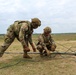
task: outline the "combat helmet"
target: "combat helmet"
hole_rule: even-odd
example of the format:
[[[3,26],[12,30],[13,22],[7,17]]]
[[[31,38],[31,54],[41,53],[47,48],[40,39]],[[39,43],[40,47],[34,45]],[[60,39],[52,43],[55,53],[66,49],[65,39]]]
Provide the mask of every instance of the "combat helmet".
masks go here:
[[[37,18],[32,18],[31,21],[32,19],[33,27],[35,27],[38,26],[36,27],[41,26],[41,21]]]
[[[51,33],[51,28],[49,27],[45,27],[44,29],[44,33]]]

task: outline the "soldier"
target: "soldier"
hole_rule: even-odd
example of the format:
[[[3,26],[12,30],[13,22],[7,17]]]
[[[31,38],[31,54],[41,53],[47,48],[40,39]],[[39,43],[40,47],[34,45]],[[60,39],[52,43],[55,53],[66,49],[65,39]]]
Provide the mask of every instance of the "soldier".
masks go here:
[[[40,56],[43,56],[44,53],[45,56],[49,55],[50,51],[55,51],[56,47],[54,40],[52,38],[50,32],[51,34],[51,28],[49,27],[45,27],[44,30],[43,34],[40,35],[38,39],[37,48],[39,50],[40,54]]]
[[[29,21],[15,21],[14,24],[10,25],[10,26],[7,30],[7,34],[5,36],[4,43],[1,47],[0,45],[0,56],[1,58],[8,47],[9,47],[16,37],[18,41],[20,41],[23,47],[24,55],[23,53],[23,58],[32,58],[26,53],[30,51],[30,49],[28,45],[28,41],[32,47],[32,48],[35,53],[36,49],[32,41],[32,37],[33,29],[34,29],[38,28],[41,24],[41,22],[38,18],[34,18],[30,20],[32,21],[31,22]]]

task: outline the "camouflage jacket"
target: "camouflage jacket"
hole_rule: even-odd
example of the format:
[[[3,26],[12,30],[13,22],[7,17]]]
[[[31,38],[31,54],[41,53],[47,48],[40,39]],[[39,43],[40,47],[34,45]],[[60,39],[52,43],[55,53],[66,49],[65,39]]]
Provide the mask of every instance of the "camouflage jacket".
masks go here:
[[[51,34],[48,35],[50,36],[46,36],[43,34],[41,34],[38,39],[38,43],[44,46],[49,45],[51,45],[54,41],[51,36]]]
[[[32,41],[32,36],[33,30],[31,26],[29,21],[15,21],[14,24],[10,25],[10,28],[12,28],[14,32],[14,33],[17,38],[22,44],[24,46],[26,46],[26,42],[25,39],[27,39],[27,42],[28,40],[31,45]]]

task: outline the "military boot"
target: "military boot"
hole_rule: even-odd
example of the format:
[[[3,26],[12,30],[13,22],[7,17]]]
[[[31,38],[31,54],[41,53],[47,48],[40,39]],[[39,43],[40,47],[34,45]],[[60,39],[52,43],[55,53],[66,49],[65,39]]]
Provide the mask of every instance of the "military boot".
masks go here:
[[[31,59],[33,58],[29,56],[26,51],[24,51],[23,58],[27,58]]]

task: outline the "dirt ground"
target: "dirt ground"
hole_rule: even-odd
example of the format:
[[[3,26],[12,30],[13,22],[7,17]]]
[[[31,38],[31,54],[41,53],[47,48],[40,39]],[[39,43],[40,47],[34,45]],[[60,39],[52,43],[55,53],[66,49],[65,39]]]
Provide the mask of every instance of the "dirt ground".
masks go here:
[[[6,53],[3,55],[4,56],[0,58],[0,74],[3,75],[7,75],[9,73],[11,75],[76,75],[76,56],[72,55],[62,55],[58,54],[57,56],[57,54],[53,54],[48,57],[40,57],[40,55],[38,54],[28,54],[33,58],[31,59],[24,59],[22,58],[23,54],[6,54]],[[70,52],[75,53],[76,51],[76,41],[56,41],[56,43],[57,47],[56,52]],[[24,51],[22,51],[22,47],[21,45],[18,41],[14,41],[11,45],[7,50],[6,52],[10,52],[13,53],[13,52],[16,53],[20,53]],[[6,66],[12,64],[13,64],[16,63],[16,65],[8,67]],[[1,41],[0,44],[1,45],[3,41]],[[32,48],[30,47],[31,48],[31,52],[32,52]]]

